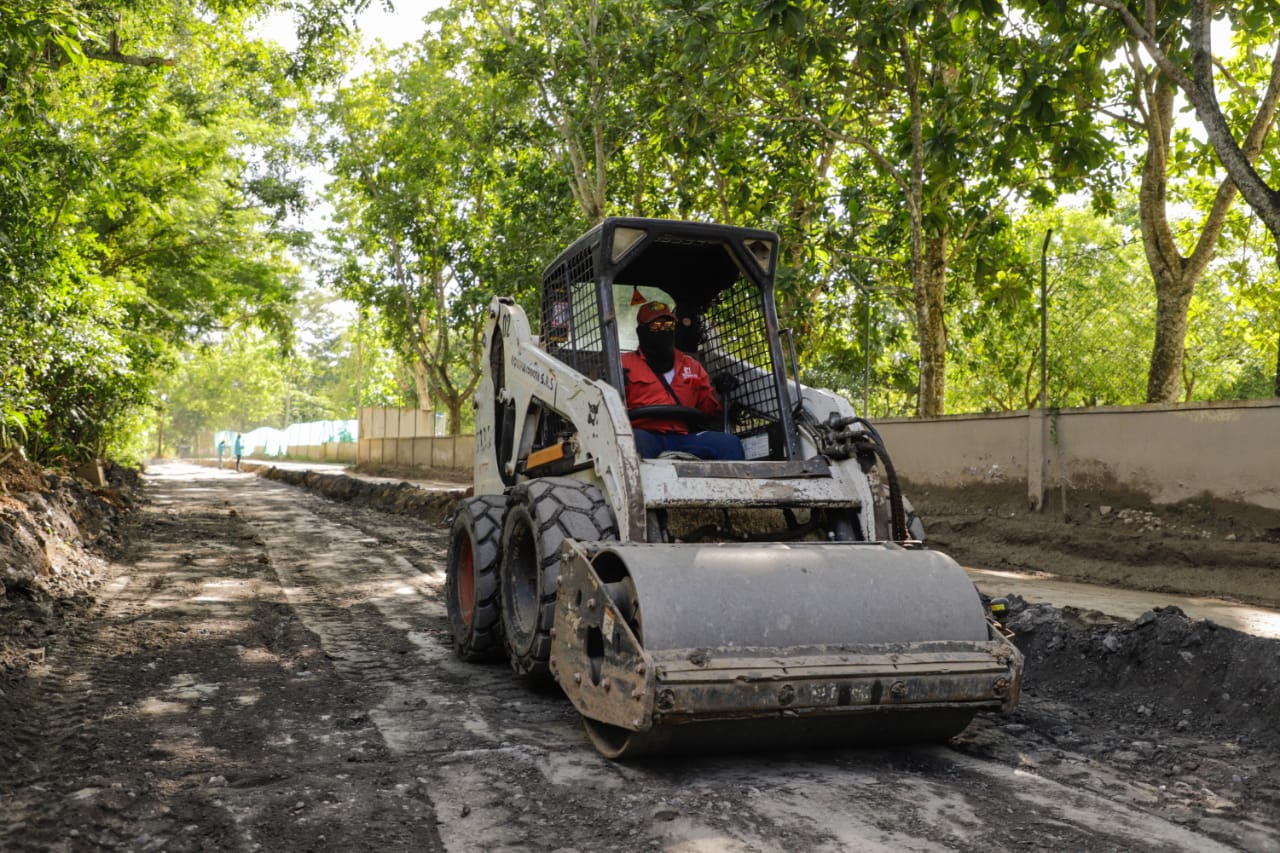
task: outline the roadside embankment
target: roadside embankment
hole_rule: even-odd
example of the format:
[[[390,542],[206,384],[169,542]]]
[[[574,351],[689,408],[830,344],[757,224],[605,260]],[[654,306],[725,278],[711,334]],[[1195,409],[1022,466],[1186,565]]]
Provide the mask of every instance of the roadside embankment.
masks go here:
[[[305,488],[330,498],[362,506],[376,507],[385,511],[416,517],[435,522],[443,522],[448,516],[457,500],[470,492],[469,487],[459,486],[449,489],[427,489],[408,481],[394,481],[379,477],[363,478],[342,473],[325,473],[266,465],[251,465],[248,469],[253,469],[262,477]]]
[[[117,553],[125,536],[124,527],[135,500],[139,481],[136,473],[107,462],[103,467],[109,486],[98,488],[58,471],[46,471],[12,453],[0,458],[0,680],[43,659],[47,637],[53,632],[52,623],[90,607],[93,591],[104,581],[106,561]]]

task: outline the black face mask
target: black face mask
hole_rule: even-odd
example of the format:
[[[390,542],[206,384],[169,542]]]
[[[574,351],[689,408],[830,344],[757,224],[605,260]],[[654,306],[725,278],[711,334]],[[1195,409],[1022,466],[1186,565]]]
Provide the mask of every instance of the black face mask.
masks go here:
[[[640,350],[651,367],[658,373],[664,373],[672,369],[674,365],[674,330],[662,331],[652,331],[646,326],[638,326],[637,330]]]

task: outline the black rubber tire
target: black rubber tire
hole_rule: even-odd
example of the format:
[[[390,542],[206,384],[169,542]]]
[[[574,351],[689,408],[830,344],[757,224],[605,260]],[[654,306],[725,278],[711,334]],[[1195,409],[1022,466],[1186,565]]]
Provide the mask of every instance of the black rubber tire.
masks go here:
[[[565,477],[546,477],[517,485],[511,492],[503,528],[500,579],[499,583],[504,640],[512,667],[518,674],[539,677],[548,676],[552,626],[554,621],[560,549],[566,538],[584,542],[618,540],[617,526],[612,512],[600,489],[591,484]]]
[[[504,652],[498,583],[498,567],[506,496],[474,496],[459,502],[453,517],[447,558],[445,591],[449,621],[458,657],[469,662],[489,661],[500,658]]]

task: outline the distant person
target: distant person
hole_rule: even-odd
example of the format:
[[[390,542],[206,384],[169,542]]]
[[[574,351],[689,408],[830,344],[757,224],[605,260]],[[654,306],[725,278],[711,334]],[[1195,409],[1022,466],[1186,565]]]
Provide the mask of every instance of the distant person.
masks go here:
[[[233,451],[235,459],[235,469],[238,473],[241,469],[241,461],[244,447],[242,434],[237,433],[235,438]]]
[[[218,468],[222,470],[223,464],[223,458],[226,448],[227,443],[224,437],[219,441],[217,446]]]
[[[676,348],[675,334],[677,319],[666,303],[648,301],[638,312],[638,350],[622,354],[622,362],[625,378],[626,404],[629,409],[657,406],[680,406],[699,410],[708,419],[718,417],[724,410],[706,371],[696,358]],[[667,451],[682,451],[705,459],[744,460],[742,442],[731,433],[711,430],[691,433],[688,423],[680,417],[659,416],[637,418],[633,423],[636,446],[641,458],[654,458]],[[727,377],[717,383],[731,391],[732,377]]]

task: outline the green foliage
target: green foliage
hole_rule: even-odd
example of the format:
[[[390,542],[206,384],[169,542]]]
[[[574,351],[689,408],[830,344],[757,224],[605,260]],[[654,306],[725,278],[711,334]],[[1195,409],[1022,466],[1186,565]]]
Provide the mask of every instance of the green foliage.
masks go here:
[[[299,210],[300,195],[284,169],[291,156],[291,104],[303,95],[286,74],[289,58],[248,37],[248,16],[272,9],[272,2],[226,0],[210,11],[186,0],[92,3],[76,0],[0,1],[0,209],[0,357],[5,365],[0,390],[0,443],[21,443],[41,461],[97,455],[129,445],[142,413],[155,405],[158,384],[186,347],[235,322],[251,321],[287,340],[296,269],[286,254],[298,236],[282,226],[285,214]],[[328,6],[335,15],[352,4],[341,1]]]
[[[255,329],[247,328],[228,333],[219,343],[186,353],[180,365],[159,388],[162,399],[158,404],[167,410],[174,440],[195,438],[202,432],[220,428],[248,431],[261,424],[281,428],[285,425],[284,412],[287,388],[285,363],[281,356],[278,344]]]
[[[1273,245],[1255,221],[1252,229],[1243,229],[1231,252],[1220,255],[1193,298],[1189,314],[1189,328],[1183,372],[1184,397],[1189,400],[1256,399],[1275,397],[1276,346],[1280,335],[1280,275],[1273,252]]]
[[[481,333],[488,301],[497,293],[526,298],[535,291],[543,264],[572,232],[567,199],[546,152],[528,144],[539,127],[519,105],[527,92],[523,83],[476,68],[460,74],[459,67],[486,55],[448,25],[415,48],[384,58],[383,69],[346,86],[328,107],[324,115],[335,180],[331,186],[338,226],[329,236],[339,259],[329,267],[329,280],[369,313],[422,379],[417,396],[446,411],[454,428],[461,424],[480,373]]]
[[[1046,403],[1051,407],[1141,404],[1145,391],[1145,362],[1152,345],[1154,300],[1134,224],[1106,218],[1082,209],[1059,208],[1024,216],[1008,233],[983,245],[972,275],[963,280],[962,299],[952,336],[953,398],[960,411],[1003,411],[1038,406],[1040,387],[1041,258],[1046,230],[1053,230],[1046,260],[1047,310]]]
[[[1130,204],[1144,138],[1134,121],[1108,124],[1133,89],[1113,14],[1070,4],[953,0],[860,3],[797,0],[520,3],[459,0],[436,13],[421,43],[375,57],[368,76],[343,80],[351,15],[369,0],[35,0],[0,0],[0,425],[0,444],[21,443],[39,459],[149,450],[137,431],[165,426],[167,443],[193,443],[204,430],[352,416],[357,405],[428,402],[463,427],[478,374],[484,307],[495,294],[516,296],[534,315],[541,267],[586,226],[610,213],[705,219],[772,228],[784,237],[778,290],[783,324],[795,328],[805,381],[841,390],[879,416],[912,412],[929,372],[939,410],[1004,410],[1034,404],[1039,390],[1039,250],[1050,227],[1048,398],[1051,406],[1139,402],[1154,332],[1152,286]],[[1280,331],[1274,253],[1247,210],[1228,218],[1217,254],[1192,300],[1182,387],[1188,398],[1267,395]],[[1223,117],[1239,133],[1251,119],[1250,97],[1269,76],[1277,14],[1263,3],[1223,8],[1234,29],[1232,49],[1217,56]],[[1169,147],[1169,209],[1206,211],[1223,175],[1202,135],[1178,124]],[[309,157],[327,163],[334,214],[329,242],[312,256],[328,291],[299,297],[312,236],[296,227],[309,202],[298,167]],[[253,21],[281,10],[292,15],[301,46],[292,56],[249,35]],[[1184,62],[1184,2],[1157,9],[1173,58]],[[1188,246],[1201,227],[1193,215],[1171,218],[1173,238]],[[1054,205],[1063,191],[1085,189],[1096,213]],[[1275,172],[1277,146],[1263,145],[1260,172]],[[341,315],[324,308],[338,294],[356,305]],[[310,120],[311,139],[298,137],[299,118]]]
[[[833,281],[822,291],[816,310],[815,337],[802,361],[802,376],[806,384],[833,390],[853,401],[860,413],[872,417],[893,417],[910,415],[915,409],[917,375],[915,363],[914,329],[909,288],[904,288],[889,269],[875,270],[869,267],[852,270],[845,281]]]
[[[345,178],[362,162],[397,189],[379,202],[365,186],[359,242],[347,230],[346,263],[361,267],[367,289],[346,291],[376,311],[403,344],[442,319],[420,285],[432,277],[419,271],[411,300],[387,287],[396,277],[364,261],[398,242],[414,247],[400,258],[437,259],[433,274],[454,282],[453,303],[479,305],[495,291],[527,298],[537,270],[520,268],[519,251],[542,262],[552,256],[576,210],[589,221],[611,212],[718,220],[776,228],[784,237],[779,289],[783,323],[796,327],[805,377],[875,401],[885,413],[903,411],[919,387],[923,350],[940,347],[954,366],[945,384],[948,410],[1021,408],[1037,401],[1039,386],[1039,249],[1046,227],[1055,229],[1050,258],[1048,397],[1053,406],[1141,401],[1144,360],[1152,352],[1153,298],[1135,222],[1102,216],[1129,197],[1129,128],[1104,123],[1126,91],[1116,56],[1125,38],[1106,18],[1051,4],[1028,3],[1014,12],[994,0],[870,4],[769,2],[711,4],[668,0],[658,3],[462,4],[470,16],[442,16],[444,35],[428,37],[414,63],[387,74],[372,90],[399,92],[351,137],[371,146],[350,156]],[[422,225],[437,229],[465,209],[468,229],[490,240],[424,244]],[[1063,191],[1088,189],[1097,215],[1052,206]],[[510,265],[468,277],[494,245],[516,248]],[[1184,133],[1176,150],[1179,164],[1208,163],[1204,144]],[[1265,76],[1266,66],[1250,53],[1228,69],[1241,82]],[[1175,202],[1201,199],[1218,173],[1208,170],[1201,181],[1177,185]],[[472,216],[477,174],[486,177],[484,217]],[[443,161],[466,179],[451,183],[431,175]],[[432,138],[408,146],[409,126],[433,128]],[[437,137],[489,140],[480,153]],[[1251,364],[1268,363],[1264,345],[1247,348]],[[937,304],[936,335],[921,324]],[[533,232],[507,238],[514,221]],[[484,132],[466,136],[461,115]],[[1194,325],[1221,315],[1205,308]]]

